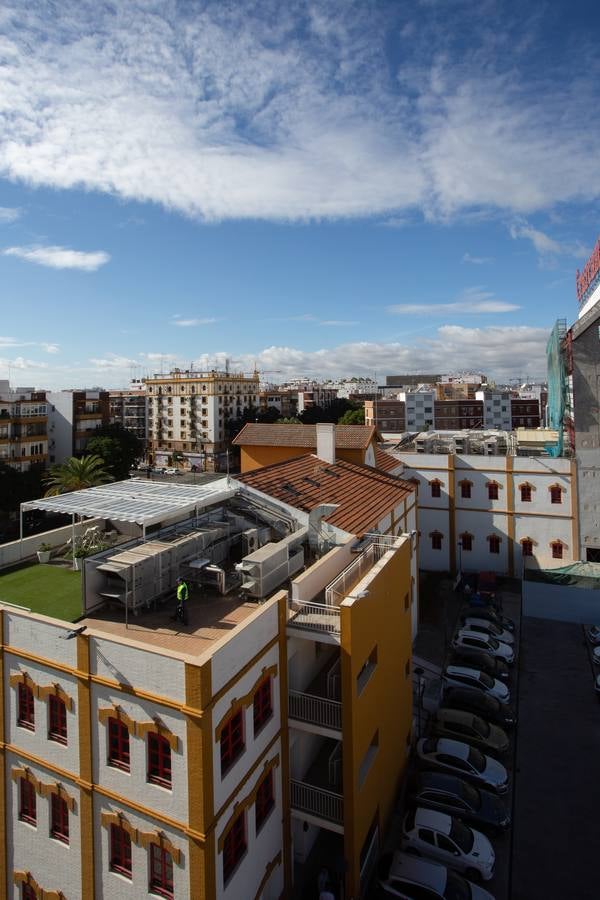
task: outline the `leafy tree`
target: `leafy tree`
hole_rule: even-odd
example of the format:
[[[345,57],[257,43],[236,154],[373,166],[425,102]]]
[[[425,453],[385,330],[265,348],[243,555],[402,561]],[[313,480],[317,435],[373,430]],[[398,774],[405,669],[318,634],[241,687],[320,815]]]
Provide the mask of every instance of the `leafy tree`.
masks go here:
[[[39,498],[43,490],[43,479],[46,470],[42,464],[31,466],[29,470],[21,472],[4,463],[0,463],[0,511],[6,513],[18,511],[20,503]]]
[[[349,410],[338,420],[338,424],[345,425],[351,425],[353,424],[364,425],[365,421],[364,408],[359,409]]]
[[[302,424],[301,420],[294,416],[290,417],[283,417],[276,420],[275,424]]]
[[[48,487],[44,496],[53,496],[68,492],[101,485],[116,480],[106,469],[104,460],[98,455],[89,455],[80,458],[72,457],[62,464],[53,465],[44,480]]]
[[[101,429],[87,442],[87,453],[101,457],[108,472],[117,480],[123,480],[128,478],[130,469],[142,458],[144,451],[144,442],[132,431],[125,428],[119,423],[113,423]]]
[[[356,410],[362,408],[357,404],[352,402],[344,398],[338,398],[325,408],[318,406],[311,407],[303,411],[299,416],[303,424],[314,424],[323,422],[338,423],[340,419],[346,412]]]

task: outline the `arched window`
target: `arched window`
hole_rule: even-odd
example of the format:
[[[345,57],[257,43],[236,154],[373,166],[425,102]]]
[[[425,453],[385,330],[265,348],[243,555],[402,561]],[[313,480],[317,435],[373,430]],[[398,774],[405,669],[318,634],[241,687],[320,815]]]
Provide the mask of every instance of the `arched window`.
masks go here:
[[[472,482],[469,480],[465,479],[461,481],[460,480],[459,484],[461,491],[461,498],[466,499],[471,498],[471,494]]]
[[[489,535],[487,539],[489,546],[489,552],[492,554],[499,554],[500,550],[501,538],[497,535]]]
[[[435,531],[430,534],[431,540],[431,546],[433,550],[442,550],[442,541],[443,535],[441,532]]]
[[[564,546],[563,542],[557,539],[550,544],[552,554],[552,558],[557,559],[563,559],[563,554]]]
[[[59,742],[67,745],[67,728],[66,705],[64,700],[59,696],[51,693],[48,697],[48,739]]]
[[[472,550],[473,535],[467,532],[463,532],[459,537],[459,539],[462,550],[468,552]]]
[[[18,700],[17,723],[20,727],[26,728],[33,731],[35,727],[34,694],[30,685],[23,681],[18,684]]]
[[[549,487],[550,497],[552,504],[562,504],[562,495],[563,491],[562,487],[558,484],[554,484]]]
[[[532,494],[533,486],[528,483],[522,483],[519,487],[522,502],[531,502],[532,498]]]
[[[66,800],[58,794],[51,794],[51,821],[50,832],[52,837],[66,844],[69,844],[69,812]]]
[[[499,494],[499,483],[495,481],[487,481],[488,499],[491,500],[498,500]]]
[[[129,732],[127,725],[121,719],[111,716],[108,720],[108,764],[126,771],[130,771],[130,755]]]
[[[522,556],[525,557],[533,557],[533,541],[529,538],[524,538],[520,541]]]
[[[431,498],[441,498],[441,492],[442,482],[438,479],[433,479],[430,483],[429,481],[431,492]]]

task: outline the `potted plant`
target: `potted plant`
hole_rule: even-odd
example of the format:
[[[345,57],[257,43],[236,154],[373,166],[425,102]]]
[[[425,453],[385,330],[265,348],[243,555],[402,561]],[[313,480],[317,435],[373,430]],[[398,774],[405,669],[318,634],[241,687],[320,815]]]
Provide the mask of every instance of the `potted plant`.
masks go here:
[[[48,563],[50,560],[52,548],[50,544],[44,542],[40,544],[40,545],[37,551],[37,555],[39,563]]]

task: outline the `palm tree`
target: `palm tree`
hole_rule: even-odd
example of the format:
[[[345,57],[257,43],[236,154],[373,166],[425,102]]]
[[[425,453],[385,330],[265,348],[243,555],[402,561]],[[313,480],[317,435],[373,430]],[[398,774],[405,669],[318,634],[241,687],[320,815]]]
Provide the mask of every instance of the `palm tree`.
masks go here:
[[[64,463],[52,466],[48,475],[44,480],[49,486],[44,496],[51,496],[104,484],[114,480],[104,467],[104,461],[100,456],[90,455],[79,458],[72,457]]]

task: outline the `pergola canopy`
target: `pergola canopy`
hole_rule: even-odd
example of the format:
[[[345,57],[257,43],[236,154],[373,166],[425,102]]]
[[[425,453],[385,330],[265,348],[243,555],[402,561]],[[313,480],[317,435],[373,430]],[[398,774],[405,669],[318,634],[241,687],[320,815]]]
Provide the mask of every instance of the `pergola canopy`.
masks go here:
[[[223,501],[234,495],[236,490],[225,476],[217,480],[199,485],[160,483],[138,479],[116,482],[21,503],[21,512],[36,510],[92,518],[109,519],[118,522],[130,522],[146,527],[179,514],[191,513]]]

